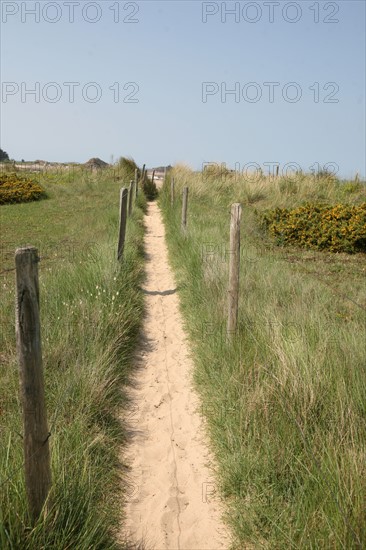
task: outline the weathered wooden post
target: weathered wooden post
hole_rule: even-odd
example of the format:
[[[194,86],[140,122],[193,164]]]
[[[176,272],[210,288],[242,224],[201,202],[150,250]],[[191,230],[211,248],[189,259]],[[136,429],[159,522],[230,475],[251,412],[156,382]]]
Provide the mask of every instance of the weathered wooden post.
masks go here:
[[[128,215],[131,216],[132,212],[133,205],[134,189],[134,180],[130,180],[129,192],[128,197]]]
[[[155,170],[153,170],[152,175],[152,184],[154,184],[155,174]]]
[[[120,207],[119,230],[119,235],[117,256],[119,261],[123,255],[125,239],[126,231],[127,212],[128,188],[122,188],[120,192]]]
[[[174,198],[175,186],[175,182],[174,177],[172,177],[171,182],[171,207],[175,206],[174,205]]]
[[[136,167],[135,172],[134,178],[135,192],[135,196],[137,199],[138,193],[138,170]]]
[[[145,187],[146,168],[146,166],[144,163],[142,170],[141,177],[140,182],[141,180],[141,189],[144,189]]]
[[[51,478],[49,440],[50,435],[48,428],[45,401],[41,340],[40,315],[39,309],[38,252],[34,247],[18,248],[15,253],[16,277],[16,333],[17,351],[20,368],[20,384],[23,413],[24,434],[23,438],[25,475],[26,490],[29,510],[32,521],[36,522],[45,506],[51,486]]]
[[[183,193],[182,212],[182,217],[181,226],[183,231],[186,231],[187,225],[187,218],[188,198],[188,187],[184,187],[183,189]]]
[[[355,182],[358,183],[359,181],[359,174],[357,171],[355,178]]]
[[[280,176],[279,175],[279,165],[277,165],[276,168],[276,177]]]
[[[237,328],[239,293],[240,254],[240,232],[241,206],[238,202],[231,205],[230,237],[229,266],[228,306],[227,338],[231,339],[235,333]]]

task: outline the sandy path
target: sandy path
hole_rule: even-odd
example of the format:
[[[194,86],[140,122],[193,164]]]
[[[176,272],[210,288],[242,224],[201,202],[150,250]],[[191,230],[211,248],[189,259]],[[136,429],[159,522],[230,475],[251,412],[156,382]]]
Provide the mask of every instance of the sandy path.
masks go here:
[[[168,260],[164,228],[160,212],[156,203],[150,203],[148,213],[145,219],[146,228],[145,245],[147,259],[144,289],[146,296],[146,312],[140,349],[137,358],[137,370],[134,387],[130,392],[133,403],[134,414],[131,420],[131,442],[123,458],[130,467],[131,492],[126,507],[125,532],[121,535],[135,542],[143,540],[149,550],[212,550],[227,549],[229,545],[226,530],[220,519],[220,506],[213,496],[215,484],[211,473],[206,465],[209,461],[199,410],[199,400],[192,387],[192,363],[188,355],[188,345],[183,331],[175,282]]]

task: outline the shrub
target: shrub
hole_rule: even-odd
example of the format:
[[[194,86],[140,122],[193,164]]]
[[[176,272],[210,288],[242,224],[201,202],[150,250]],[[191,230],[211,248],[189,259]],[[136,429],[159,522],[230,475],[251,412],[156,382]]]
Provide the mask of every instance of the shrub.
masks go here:
[[[261,215],[262,224],[279,245],[298,245],[305,248],[349,253],[366,252],[366,202],[356,206],[343,204],[331,205],[323,205],[316,203],[309,203],[291,210],[284,208],[278,208],[266,212]]]
[[[0,161],[9,161],[9,157],[7,153],[1,149],[0,150]]]
[[[142,182],[142,188],[145,195],[148,200],[150,201],[154,200],[157,196],[158,195],[158,191],[155,183],[151,179],[147,177],[146,172],[144,178]]]
[[[121,157],[118,162],[117,165],[117,169],[118,173],[121,173],[127,180],[131,180],[134,179],[135,171],[135,169],[138,169],[138,175],[140,178],[140,171],[134,159],[125,157]]]
[[[33,180],[15,173],[4,173],[0,175],[0,204],[22,203],[39,200],[47,196],[45,191],[38,183]]]

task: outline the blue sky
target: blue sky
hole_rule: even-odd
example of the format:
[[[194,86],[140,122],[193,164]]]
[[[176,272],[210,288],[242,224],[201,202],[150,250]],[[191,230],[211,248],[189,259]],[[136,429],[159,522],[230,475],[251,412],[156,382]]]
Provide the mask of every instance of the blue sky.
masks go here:
[[[353,177],[357,171],[365,177],[365,1],[322,2],[253,2],[147,1],[129,2],[107,1],[9,2],[2,0],[1,76],[2,80],[1,115],[1,146],[14,159],[84,162],[94,155],[108,161],[121,155],[134,157],[138,163],[152,166],[184,162],[197,169],[205,162],[225,162],[229,167],[240,169],[253,162],[267,172],[271,163],[298,164],[306,171],[329,163],[343,177]]]

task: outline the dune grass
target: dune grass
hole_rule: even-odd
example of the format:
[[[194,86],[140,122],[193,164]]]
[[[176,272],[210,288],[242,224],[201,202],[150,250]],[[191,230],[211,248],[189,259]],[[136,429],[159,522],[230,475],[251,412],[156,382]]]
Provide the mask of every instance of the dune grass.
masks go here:
[[[218,493],[223,500],[227,519],[234,535],[233,548],[343,548],[362,548],[366,546],[365,496],[366,492],[365,450],[366,391],[365,254],[352,255],[278,247],[260,230],[257,214],[269,208],[293,208],[307,202],[359,204],[366,201],[365,185],[299,174],[289,178],[258,178],[254,181],[232,174],[197,174],[182,166],[176,166],[171,175],[175,178],[177,200],[171,209],[168,180],[160,196],[166,227],[170,255],[176,274],[185,323],[191,339],[195,366],[195,383],[202,400],[202,413],[207,425],[217,463]],[[234,202],[242,203],[240,295],[238,330],[230,346],[226,339],[227,297],[230,205]],[[188,229],[185,235],[180,232],[181,192],[183,185],[189,185]]]
[[[127,225],[127,238],[123,263],[116,262],[118,224],[119,188],[129,182],[130,173],[124,175],[120,169],[117,182],[112,169],[94,173],[67,175],[55,183],[51,178],[42,180],[49,198],[36,203],[2,206],[0,211],[2,232],[1,264],[0,377],[0,549],[108,549],[119,548],[116,537],[126,485],[124,469],[119,460],[121,444],[126,440],[125,428],[118,417],[129,406],[122,387],[128,383],[131,361],[143,313],[143,297],[139,288],[143,275],[143,211],[147,204],[141,193]],[[37,245],[41,259],[39,266],[43,359],[52,463],[52,506],[49,513],[32,526],[27,513],[24,482],[22,446],[22,424],[14,325],[14,249],[25,244]]]

